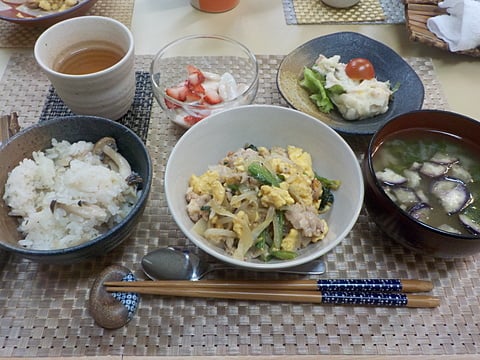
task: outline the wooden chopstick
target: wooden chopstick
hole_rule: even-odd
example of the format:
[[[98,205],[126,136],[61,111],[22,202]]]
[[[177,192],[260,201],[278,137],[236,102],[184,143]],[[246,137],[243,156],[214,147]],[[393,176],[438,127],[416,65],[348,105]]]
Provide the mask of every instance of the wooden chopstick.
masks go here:
[[[439,306],[439,298],[433,296],[423,295],[415,295],[400,293],[346,292],[336,291],[328,291],[324,292],[310,291],[295,291],[281,290],[273,292],[268,290],[250,289],[238,290],[240,289],[228,289],[219,287],[215,288],[204,288],[180,287],[176,288],[148,287],[130,286],[136,282],[124,282],[124,286],[107,286],[105,291],[112,292],[133,292],[141,294],[186,297],[212,298],[225,299],[248,300],[292,302],[346,305],[362,305],[394,307],[431,308]]]
[[[360,292],[402,292],[406,293],[421,292],[427,292],[433,289],[433,285],[430,281],[410,279],[320,279],[318,280],[216,280],[201,280],[197,281],[181,280],[166,280],[129,282],[127,286],[134,287],[165,288],[175,288],[182,287],[195,289],[202,288],[211,288],[238,289],[281,290],[326,291],[332,290],[337,291]],[[117,282],[106,282],[104,286],[126,286],[125,282],[119,281]]]

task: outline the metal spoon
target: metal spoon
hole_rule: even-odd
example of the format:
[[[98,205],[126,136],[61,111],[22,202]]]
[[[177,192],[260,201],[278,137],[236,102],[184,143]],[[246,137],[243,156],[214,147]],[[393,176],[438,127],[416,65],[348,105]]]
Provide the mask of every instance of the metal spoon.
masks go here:
[[[235,269],[234,267],[224,264],[209,264],[204,262],[195,254],[188,251],[172,247],[167,247],[155,250],[147,254],[142,258],[141,265],[143,270],[148,277],[153,280],[199,280],[212,271]],[[316,260],[307,264],[280,270],[276,270],[276,272],[306,275],[322,275],[325,271],[325,263],[321,260]]]

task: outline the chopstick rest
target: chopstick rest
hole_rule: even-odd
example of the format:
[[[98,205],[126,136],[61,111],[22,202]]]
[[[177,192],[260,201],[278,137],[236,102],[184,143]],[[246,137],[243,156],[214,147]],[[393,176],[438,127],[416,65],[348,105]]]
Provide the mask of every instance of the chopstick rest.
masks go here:
[[[117,281],[125,286],[136,281],[135,277],[128,268],[116,265],[112,265],[103,270],[94,282],[90,290],[88,306],[91,315],[97,324],[104,328],[110,329],[114,329],[122,327],[132,319],[138,307],[140,297],[137,292],[131,291],[117,291],[110,293],[105,291],[104,282],[109,281]]]
[[[318,280],[273,280],[269,281],[261,280],[201,280],[197,281],[181,280],[171,280],[139,281],[131,284],[131,286],[140,287],[177,287],[200,288],[216,288],[221,287],[227,289],[251,289],[274,290],[309,290],[349,292],[380,292],[384,293],[401,292],[409,293],[416,292],[427,292],[433,290],[433,285],[431,281],[409,279],[320,279]],[[120,283],[108,282],[104,285],[109,286],[123,285]]]

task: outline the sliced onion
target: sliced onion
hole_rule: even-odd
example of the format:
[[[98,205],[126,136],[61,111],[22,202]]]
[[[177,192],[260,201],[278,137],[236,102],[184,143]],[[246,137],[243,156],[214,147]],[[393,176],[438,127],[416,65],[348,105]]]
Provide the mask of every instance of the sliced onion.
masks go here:
[[[432,162],[445,165],[450,165],[459,161],[459,158],[443,153],[436,152],[430,160]]]
[[[419,202],[412,206],[408,211],[409,215],[410,215],[416,219],[423,222],[427,222],[429,217],[432,210],[431,206],[428,204],[423,202]]]
[[[473,177],[472,176],[464,167],[459,164],[453,164],[450,169],[449,171],[449,175],[456,178],[461,179],[464,183],[468,183],[473,181]]]
[[[385,184],[390,185],[399,185],[403,184],[407,182],[407,178],[399,174],[388,168],[386,168],[382,171],[377,171],[375,174],[378,180],[379,180]]]
[[[422,165],[419,171],[424,175],[425,175],[432,178],[439,177],[446,174],[450,168],[446,165],[445,165],[429,161],[425,161]]]
[[[392,188],[392,191],[400,203],[404,204],[410,204],[419,202],[420,200],[417,195],[414,189],[413,188],[405,187],[401,186],[403,187],[398,187]]]
[[[463,210],[472,200],[471,193],[462,181],[455,178],[445,177],[433,182],[431,188],[432,194],[437,197],[445,210],[449,215],[457,213]]]
[[[470,231],[476,235],[480,234],[480,224],[465,213],[463,213],[459,215],[459,219],[464,226]]]
[[[443,224],[438,227],[438,228],[443,231],[452,233],[457,234],[461,234],[461,232],[453,227],[447,224]]]
[[[416,188],[420,186],[421,181],[421,177],[418,171],[407,169],[403,172],[404,175],[407,179],[408,185],[413,188]]]

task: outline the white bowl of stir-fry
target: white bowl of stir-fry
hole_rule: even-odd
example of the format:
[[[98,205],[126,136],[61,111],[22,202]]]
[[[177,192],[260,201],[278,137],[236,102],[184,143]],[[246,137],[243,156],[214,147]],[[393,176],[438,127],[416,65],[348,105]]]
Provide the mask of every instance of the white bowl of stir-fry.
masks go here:
[[[311,116],[289,108],[266,105],[250,105],[232,109],[210,116],[187,131],[176,144],[168,160],[165,176],[165,191],[169,208],[178,226],[187,237],[202,250],[222,261],[244,268],[269,270],[285,268],[306,263],[327,253],[339,244],[351,230],[358,218],[363,201],[364,186],[360,166],[354,153],[347,143],[331,128]]]

